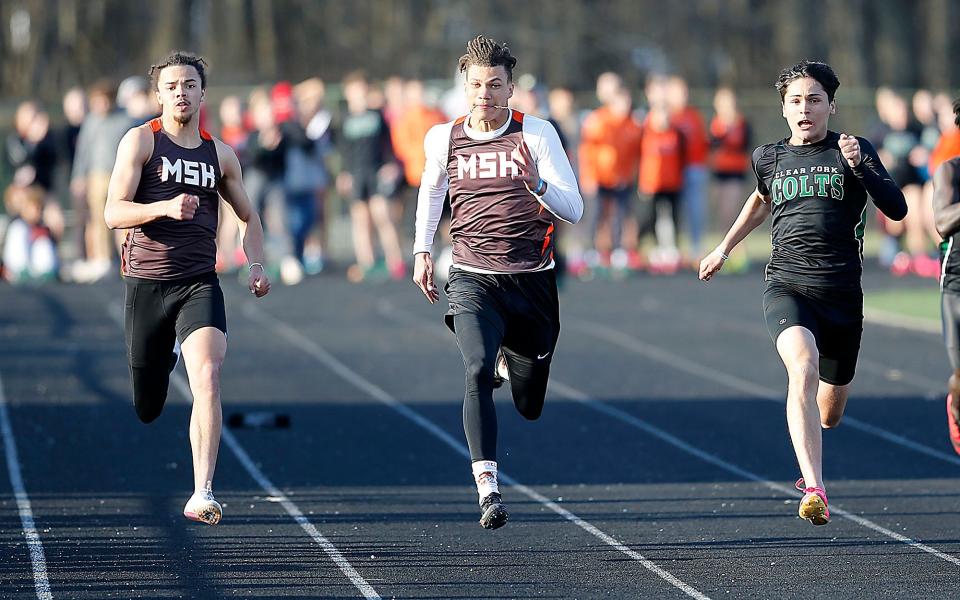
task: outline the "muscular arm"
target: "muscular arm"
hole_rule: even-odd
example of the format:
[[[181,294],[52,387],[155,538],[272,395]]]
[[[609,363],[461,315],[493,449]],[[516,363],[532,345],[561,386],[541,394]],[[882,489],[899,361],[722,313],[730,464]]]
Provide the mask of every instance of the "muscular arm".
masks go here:
[[[729,254],[750,233],[766,220],[771,212],[771,196],[764,196],[756,189],[747,199],[738,217],[718,247],[725,254]]]
[[[153,151],[153,139],[148,129],[137,126],[126,133],[119,144],[116,161],[109,184],[107,200],[104,210],[104,218],[108,227],[112,229],[135,227],[169,215],[170,208],[167,202],[157,202],[146,204],[133,202],[140,181],[142,169]]]
[[[747,199],[738,217],[718,247],[705,257],[700,263],[699,276],[701,280],[708,281],[721,269],[726,259],[724,255],[728,255],[749,233],[766,220],[771,211],[770,196],[765,196],[756,189]]]
[[[237,157],[234,151],[219,140],[215,141],[221,169],[221,177],[218,191],[225,201],[231,206],[239,221],[239,227],[243,248],[249,263],[264,263],[263,241],[264,237],[259,215],[252,209],[252,205],[243,186],[241,168]]]
[[[933,207],[936,229],[944,239],[954,235],[960,231],[960,190],[957,185],[958,161],[950,160],[942,163],[934,173],[933,184]]]
[[[223,199],[231,206],[239,221],[238,225],[245,254],[251,267],[248,278],[248,289],[258,298],[267,294],[270,289],[270,282],[263,268],[265,260],[263,246],[264,236],[259,216],[254,210],[243,186],[240,163],[233,149],[216,138],[215,141],[221,174],[218,190]]]
[[[862,156],[860,163],[852,169],[855,176],[861,180],[867,192],[871,197],[877,207],[884,215],[893,220],[898,221],[902,220],[907,215],[907,206],[903,193],[887,172],[872,145],[865,139],[859,138]]]

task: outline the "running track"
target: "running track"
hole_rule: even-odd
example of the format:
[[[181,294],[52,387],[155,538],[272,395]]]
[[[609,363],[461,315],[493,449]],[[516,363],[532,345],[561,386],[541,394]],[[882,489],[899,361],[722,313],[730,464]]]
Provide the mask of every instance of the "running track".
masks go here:
[[[757,272],[701,284],[691,276],[569,283],[561,295],[563,328],[544,417],[534,424],[519,418],[504,391],[499,396],[501,462],[511,522],[494,533],[480,529],[460,420],[463,370],[455,344],[441,324],[442,305],[429,306],[412,284],[351,285],[336,277],[320,277],[256,301],[231,278],[224,280],[231,338],[223,385],[224,411],[269,410],[291,415],[291,429],[226,430],[215,485],[226,516],[217,528],[189,523],[179,515],[192,484],[182,366],[174,380],[166,413],[150,427],[139,424],[131,407],[121,328],[122,287],[118,282],[91,287],[0,288],[0,597],[5,598],[509,598],[812,598],[939,598],[955,596],[960,574],[960,461],[947,442],[941,389],[949,368],[938,335],[867,322],[858,375],[844,424],[825,434],[826,469],[834,522],[819,529],[797,519],[792,482],[798,475],[787,435],[782,397],[786,381],[760,315],[761,275]],[[936,285],[866,273],[865,286]]]

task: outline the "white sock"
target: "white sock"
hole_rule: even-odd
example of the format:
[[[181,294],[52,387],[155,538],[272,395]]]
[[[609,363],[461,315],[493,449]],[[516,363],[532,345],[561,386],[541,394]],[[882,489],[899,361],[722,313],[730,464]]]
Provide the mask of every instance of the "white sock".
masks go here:
[[[492,461],[481,460],[472,463],[472,470],[480,500],[492,493],[499,493],[497,477],[497,462]]]

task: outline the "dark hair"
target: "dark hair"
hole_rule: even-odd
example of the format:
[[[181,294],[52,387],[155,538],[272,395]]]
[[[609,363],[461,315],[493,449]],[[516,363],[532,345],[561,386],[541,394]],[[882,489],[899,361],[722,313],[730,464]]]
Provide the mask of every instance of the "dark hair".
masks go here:
[[[172,51],[169,55],[156,64],[152,65],[149,71],[149,75],[152,85],[155,90],[159,90],[159,76],[161,71],[166,68],[172,66],[191,66],[195,68],[199,74],[201,85],[201,89],[205,90],[206,86],[206,80],[205,69],[207,65],[206,61],[200,56],[184,51]]]
[[[498,44],[495,40],[479,35],[467,44],[467,53],[459,58],[459,72],[466,73],[470,65],[490,67],[502,66],[506,69],[508,80],[512,82],[512,72],[517,63],[517,59],[511,55],[509,48],[506,44]]]
[[[805,60],[781,71],[775,83],[776,88],[780,94],[783,103],[787,88],[793,81],[806,77],[812,78],[822,85],[827,94],[828,100],[833,102],[836,91],[840,85],[840,81],[830,66],[822,62]]]
[[[960,97],[956,98],[952,105],[953,111],[955,115],[955,124],[960,128]]]

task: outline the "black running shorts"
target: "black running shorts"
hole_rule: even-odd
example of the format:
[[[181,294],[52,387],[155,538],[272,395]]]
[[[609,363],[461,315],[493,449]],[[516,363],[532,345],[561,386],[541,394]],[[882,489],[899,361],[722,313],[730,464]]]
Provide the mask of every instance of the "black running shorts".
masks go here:
[[[780,334],[789,327],[802,326],[809,330],[815,337],[819,354],[819,380],[834,385],[845,385],[850,383],[854,377],[862,333],[863,313],[863,295],[861,289],[838,289],[790,284],[777,281],[768,281],[763,300],[763,309],[768,331],[775,344]]]
[[[944,290],[941,295],[941,305],[943,334],[949,360],[952,367],[955,371],[960,369],[960,294],[955,293],[948,290]]]
[[[452,267],[445,290],[449,303],[449,309],[445,316],[445,321],[450,330],[454,330],[454,315],[466,313],[476,314],[500,330],[503,337],[502,347],[506,352],[533,360],[551,362],[560,332],[559,301],[554,269],[547,269],[542,271],[510,274],[492,274],[476,273]]]
[[[214,327],[226,333],[226,319],[224,299],[216,273],[209,273],[189,278],[165,281],[125,277],[125,334],[129,359],[131,367],[144,367],[154,364],[167,368],[176,337],[182,342],[193,332],[204,327]]]

